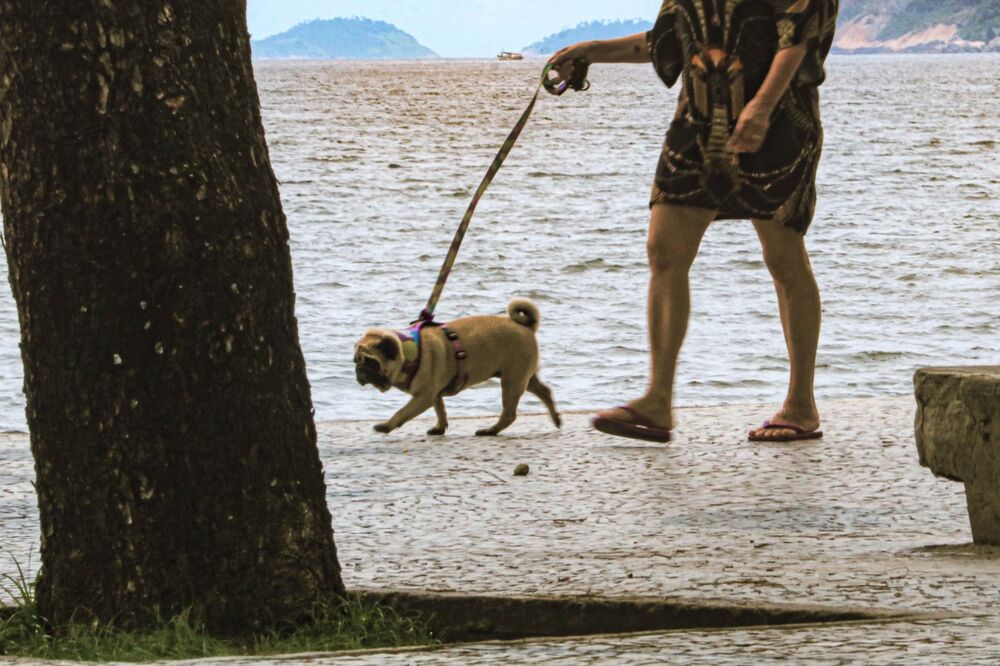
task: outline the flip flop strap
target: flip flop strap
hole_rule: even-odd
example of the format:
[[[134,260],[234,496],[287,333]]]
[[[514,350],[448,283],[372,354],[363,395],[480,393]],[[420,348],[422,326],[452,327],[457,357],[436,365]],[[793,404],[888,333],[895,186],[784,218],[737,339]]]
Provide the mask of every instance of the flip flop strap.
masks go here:
[[[769,421],[765,421],[762,426],[762,429],[786,429],[791,430],[797,434],[807,434],[807,431],[801,427],[793,424],[777,423],[773,423]]]
[[[617,408],[628,413],[633,417],[633,421],[632,425],[649,430],[665,430],[665,429],[655,425],[652,421],[639,413],[633,408],[627,405],[622,405]]]

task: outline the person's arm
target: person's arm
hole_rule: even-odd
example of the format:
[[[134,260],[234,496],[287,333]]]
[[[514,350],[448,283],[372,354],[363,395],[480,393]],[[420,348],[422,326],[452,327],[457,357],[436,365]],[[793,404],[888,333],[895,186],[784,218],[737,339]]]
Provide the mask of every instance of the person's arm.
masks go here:
[[[582,59],[590,63],[650,63],[650,56],[647,46],[647,33],[638,33],[623,38],[580,42],[564,48],[555,53],[548,61],[558,72],[561,80],[568,80],[572,77],[574,60]]]
[[[741,113],[727,147],[731,151],[737,153],[752,153],[758,151],[764,143],[770,124],[770,118],[778,103],[786,92],[808,51],[807,44],[801,43],[795,46],[779,50],[775,56],[764,82],[754,98],[748,102]]]

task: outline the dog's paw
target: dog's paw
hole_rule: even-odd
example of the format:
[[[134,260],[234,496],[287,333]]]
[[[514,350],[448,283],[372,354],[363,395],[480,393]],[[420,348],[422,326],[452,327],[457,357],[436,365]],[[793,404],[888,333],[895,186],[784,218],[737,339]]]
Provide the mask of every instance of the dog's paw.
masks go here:
[[[495,430],[491,428],[485,429],[476,430],[475,435],[481,437],[493,437],[499,435]]]
[[[376,424],[373,428],[376,432],[384,434],[390,433],[394,429],[388,422],[382,423]]]
[[[556,427],[560,429],[562,428],[562,424],[563,424],[562,420],[561,415],[557,413],[553,416],[553,420]]]
[[[441,428],[435,427],[428,430],[425,434],[432,436],[441,436],[445,434],[447,427]]]

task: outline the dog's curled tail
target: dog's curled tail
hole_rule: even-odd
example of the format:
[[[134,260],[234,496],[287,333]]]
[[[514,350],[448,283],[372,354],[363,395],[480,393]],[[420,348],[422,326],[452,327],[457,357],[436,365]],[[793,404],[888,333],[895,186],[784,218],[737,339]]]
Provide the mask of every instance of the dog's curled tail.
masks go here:
[[[529,328],[533,331],[537,331],[540,321],[540,315],[538,307],[530,300],[522,298],[515,298],[508,305],[508,315],[514,322]]]

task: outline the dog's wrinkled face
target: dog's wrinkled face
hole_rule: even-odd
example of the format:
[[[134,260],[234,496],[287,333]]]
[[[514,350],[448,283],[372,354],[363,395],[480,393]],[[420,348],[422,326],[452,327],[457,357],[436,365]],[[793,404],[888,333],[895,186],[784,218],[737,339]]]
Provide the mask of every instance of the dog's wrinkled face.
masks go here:
[[[356,376],[358,383],[362,385],[372,384],[382,392],[388,391],[392,386],[392,380],[401,370],[403,363],[401,348],[401,343],[394,333],[387,331],[374,330],[367,332],[356,345],[354,359],[356,367]]]

